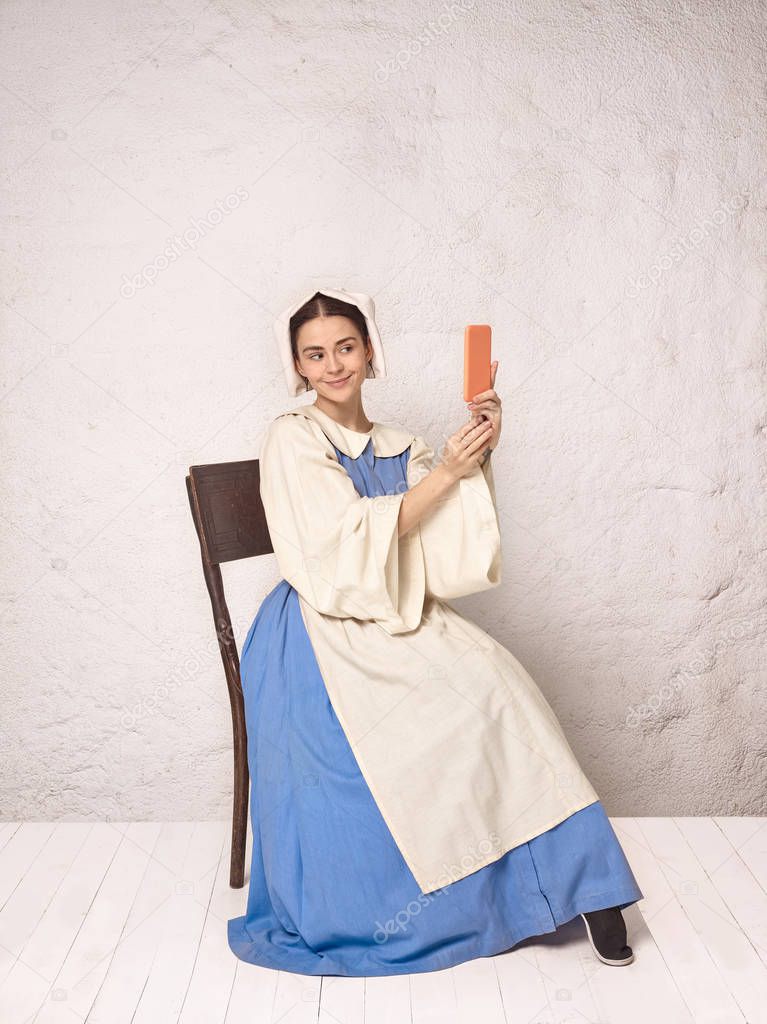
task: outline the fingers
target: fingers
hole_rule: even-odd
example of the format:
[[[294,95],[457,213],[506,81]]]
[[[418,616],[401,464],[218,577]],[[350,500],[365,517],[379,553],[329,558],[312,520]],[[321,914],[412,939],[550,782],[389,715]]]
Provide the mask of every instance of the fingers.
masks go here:
[[[485,419],[480,419],[475,422],[473,419],[458,431],[461,442],[470,441],[475,437],[485,430],[488,423],[492,425],[492,421]]]
[[[500,415],[499,407],[496,406],[492,403],[488,402],[476,406],[472,406],[470,410],[473,417],[477,417],[481,415],[492,418],[492,417]]]
[[[466,435],[467,442],[464,448],[464,453],[472,455],[486,445],[492,434],[493,430],[493,426],[492,422],[488,420],[479,424]]]
[[[491,407],[500,410],[501,406],[501,402],[496,393],[491,393],[488,395],[471,401],[467,403],[467,408],[471,411],[481,407]]]
[[[498,396],[493,387],[490,388],[473,396],[469,404],[475,404],[479,402],[490,400],[495,401],[500,401]]]
[[[457,431],[448,440],[445,447],[445,457],[455,466],[456,476],[459,478],[481,463],[484,451],[488,449],[495,433],[495,427],[492,419],[488,418],[476,421],[472,420]]]

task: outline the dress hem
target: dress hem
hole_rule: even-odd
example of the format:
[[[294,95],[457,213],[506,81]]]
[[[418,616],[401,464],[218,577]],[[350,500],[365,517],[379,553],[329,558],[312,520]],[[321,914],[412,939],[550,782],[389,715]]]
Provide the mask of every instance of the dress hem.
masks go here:
[[[429,973],[447,969],[475,959],[496,956],[509,951],[526,939],[554,932],[562,925],[584,913],[617,905],[621,910],[645,898],[640,889],[632,887],[628,889],[608,890],[582,897],[575,901],[565,910],[538,919],[537,923],[511,931],[498,947],[487,951],[477,950],[473,952],[445,957],[444,962],[429,966],[385,964],[371,964],[363,969],[344,969],[343,965],[333,964],[338,969],[318,970],[302,970],[287,966],[282,962],[268,962],[271,958],[267,955],[256,959],[241,955],[242,948],[253,945],[252,941],[236,939],[236,934],[245,928],[245,916],[228,921],[228,942],[231,950],[241,961],[269,969],[307,976],[371,977]],[[332,957],[328,956],[328,967],[332,962]]]

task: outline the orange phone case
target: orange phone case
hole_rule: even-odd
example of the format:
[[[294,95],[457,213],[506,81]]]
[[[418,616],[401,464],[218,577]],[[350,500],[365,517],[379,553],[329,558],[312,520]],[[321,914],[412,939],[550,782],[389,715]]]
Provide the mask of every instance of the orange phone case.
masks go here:
[[[465,327],[464,348],[464,399],[467,403],[472,400],[477,393],[490,389],[491,383],[491,327],[487,325],[469,325]]]

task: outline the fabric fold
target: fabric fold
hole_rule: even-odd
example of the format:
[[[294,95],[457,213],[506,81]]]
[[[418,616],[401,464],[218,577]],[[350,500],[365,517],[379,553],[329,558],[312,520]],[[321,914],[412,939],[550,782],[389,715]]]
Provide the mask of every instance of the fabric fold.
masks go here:
[[[473,594],[499,585],[502,578],[502,559],[501,540],[495,498],[495,489],[490,457],[460,479],[443,500],[419,522],[419,536],[423,555],[426,593],[445,600]],[[435,466],[434,451],[423,438],[416,436],[412,444],[407,473],[408,487],[413,487]]]

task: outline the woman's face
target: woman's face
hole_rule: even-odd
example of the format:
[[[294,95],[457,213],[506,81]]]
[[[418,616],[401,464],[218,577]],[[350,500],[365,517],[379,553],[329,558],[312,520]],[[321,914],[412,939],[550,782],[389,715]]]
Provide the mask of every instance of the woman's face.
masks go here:
[[[366,376],[367,361],[372,357],[372,348],[369,343],[366,347],[354,322],[343,316],[316,317],[302,325],[297,334],[297,370],[305,377],[318,394],[333,402],[345,402],[358,393]]]

